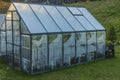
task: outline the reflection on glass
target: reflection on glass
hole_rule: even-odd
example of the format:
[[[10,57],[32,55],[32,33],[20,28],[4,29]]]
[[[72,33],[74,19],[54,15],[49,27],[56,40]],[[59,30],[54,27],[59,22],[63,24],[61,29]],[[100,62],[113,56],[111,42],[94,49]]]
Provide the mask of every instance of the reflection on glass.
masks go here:
[[[20,45],[20,35],[19,22],[18,21],[14,21],[13,26],[14,30],[13,28],[14,32],[13,30],[14,41],[14,44]]]
[[[20,69],[20,47],[18,46],[14,46],[14,63],[15,67],[19,67]]]
[[[76,63],[81,63],[86,61],[86,32],[82,32],[80,33],[76,33]]]
[[[51,69],[55,69],[61,67],[62,65],[62,35],[60,34],[56,34],[58,35],[49,35],[49,67],[50,71]]]
[[[7,20],[12,20],[12,13],[11,12],[7,12],[6,19]]]
[[[13,12],[13,20],[19,20],[19,17],[17,13],[15,12]]]
[[[47,65],[48,67],[47,62],[47,52],[48,54],[47,47],[47,35],[34,35],[36,36],[32,36],[32,70],[35,74],[35,72],[39,72],[45,70],[47,70]]]
[[[6,21],[7,31],[6,29],[7,35],[7,42],[12,43],[12,22],[10,21]]]
[[[5,55],[6,53],[6,43],[5,36],[5,32],[1,31],[0,36],[1,37],[0,40],[0,55]]]
[[[97,34],[97,54],[96,55],[97,59],[101,59],[105,58],[105,34],[106,36],[105,31],[98,31]]]
[[[21,35],[21,44],[22,48],[21,48],[22,62],[22,67],[24,71],[29,72],[30,70],[30,55],[31,57],[30,52],[30,36],[26,35]]]
[[[12,59],[13,61],[13,56],[12,52],[13,54],[12,49],[12,45],[11,44],[7,44],[7,60],[8,64],[12,65],[13,63]]]
[[[21,33],[22,33],[26,34],[24,33],[28,34],[29,32],[27,28],[25,27],[27,27],[21,19]]]
[[[64,47],[64,63],[63,61],[64,66],[67,66],[75,64],[75,34],[73,33],[69,34],[65,34],[63,35]]]
[[[96,46],[97,48],[96,43],[96,32],[87,32],[87,41],[88,47],[87,56],[87,60],[90,61],[94,60],[96,57]]]

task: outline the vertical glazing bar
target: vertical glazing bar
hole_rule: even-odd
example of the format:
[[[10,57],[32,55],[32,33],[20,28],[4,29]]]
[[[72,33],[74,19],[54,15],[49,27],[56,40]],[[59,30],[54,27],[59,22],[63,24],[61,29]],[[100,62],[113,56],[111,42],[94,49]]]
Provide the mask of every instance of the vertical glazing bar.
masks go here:
[[[105,41],[105,45],[104,43],[105,47],[105,52],[104,55],[105,53],[104,58],[105,60],[106,50],[106,46],[107,48],[106,41],[107,41],[106,38],[106,30],[104,31]],[[115,56],[115,54],[112,55]]]
[[[97,58],[98,46],[97,41],[98,43],[97,38],[97,29],[96,31],[96,50],[95,59],[97,59]]]
[[[64,41],[63,32],[62,35],[62,68],[64,65]]]
[[[86,33],[86,61],[87,63],[87,59],[88,51],[88,44],[87,35],[87,31]]]
[[[19,25],[20,37],[20,68],[22,71],[22,46],[21,43],[22,45],[21,40],[21,34],[22,36],[21,29],[21,17],[19,21]]]
[[[8,59],[7,58],[7,29],[6,25],[7,27],[6,20],[5,18],[5,35],[6,47],[6,58],[5,60],[6,64]]]
[[[15,68],[14,63],[14,28],[13,25],[14,27],[13,16],[13,12],[11,12],[12,14],[12,64]]]
[[[76,50],[77,50],[76,47],[77,49],[76,42],[76,36],[77,32],[75,32],[75,65],[76,63],[76,53],[77,55]]]
[[[30,66],[29,64],[30,70],[30,74],[33,74],[32,71],[33,73],[32,68],[32,35],[30,35]]]
[[[49,35],[47,33],[47,61],[48,71],[49,69]]]
[[[0,55],[1,53],[1,34],[2,30],[0,30]]]

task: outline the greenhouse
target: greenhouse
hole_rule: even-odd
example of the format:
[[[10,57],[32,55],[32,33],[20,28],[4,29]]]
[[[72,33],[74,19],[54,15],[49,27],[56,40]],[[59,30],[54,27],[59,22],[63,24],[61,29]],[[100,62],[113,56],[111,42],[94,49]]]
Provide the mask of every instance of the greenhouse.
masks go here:
[[[1,27],[1,50],[0,54],[2,53],[5,60],[8,64],[18,69],[20,69],[27,73],[31,74],[35,74],[57,69],[67,67],[84,63],[100,59],[104,59],[105,57],[105,47],[106,31],[104,27],[90,14],[86,8],[82,7],[74,7],[62,6],[50,5],[46,5],[27,3],[19,3],[13,2],[15,3],[12,3],[7,13],[5,22],[5,26]]]

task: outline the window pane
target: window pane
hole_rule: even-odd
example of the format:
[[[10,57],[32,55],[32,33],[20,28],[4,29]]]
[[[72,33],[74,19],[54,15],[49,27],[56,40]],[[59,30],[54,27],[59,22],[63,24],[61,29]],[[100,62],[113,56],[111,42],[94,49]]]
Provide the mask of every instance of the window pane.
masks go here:
[[[51,69],[55,69],[61,67],[62,65],[62,35],[60,34],[56,34],[58,35],[49,35],[49,67],[50,71]]]
[[[100,59],[105,58],[105,38],[106,34],[105,31],[98,31],[97,34],[97,56],[96,54],[97,59]]]
[[[31,33],[46,33],[46,32],[42,25],[36,17],[32,10],[29,6],[28,4],[22,3],[14,3],[15,7],[16,5],[17,11],[18,11],[20,16],[21,16],[23,21],[25,22],[28,29],[29,29]]]
[[[26,35],[21,35],[21,45],[27,48],[30,48],[30,36]]]
[[[24,71],[29,72],[30,70],[30,55],[31,57],[30,52],[30,36],[26,35],[22,35],[21,42],[22,40],[21,44],[22,42],[21,46],[22,45],[21,53],[22,55],[22,67]]]
[[[64,44],[64,66],[68,66],[74,64],[75,62],[75,34],[73,33],[69,34],[63,34]]]
[[[13,26],[14,30],[13,28],[14,32],[13,30],[14,41],[14,44],[20,45],[20,32],[19,25],[19,21],[15,21],[13,22]]]
[[[21,33],[22,33],[26,34],[24,33],[29,34],[29,32],[27,28],[27,27],[21,19]]]
[[[47,47],[47,35],[34,35],[36,36],[32,36],[32,69],[33,73],[34,73],[42,71],[47,70],[48,64],[47,66],[48,61],[47,63],[48,58],[47,55],[48,54]]]
[[[15,67],[21,68],[20,67],[20,47],[18,46],[14,46],[14,63]]]
[[[0,55],[5,55],[6,53],[6,43],[5,36],[5,32],[1,31],[0,36],[1,37],[0,40]]]
[[[7,59],[6,59],[8,64],[12,65],[13,63],[13,53],[12,44],[7,44]]]
[[[42,5],[34,5],[32,4],[30,5],[39,19],[47,30],[49,32],[61,32],[57,25],[49,15]]]
[[[96,43],[96,32],[87,32],[87,43],[88,47],[87,54],[87,60],[90,61],[94,60],[96,57],[96,46],[97,48]]]
[[[13,12],[13,20],[19,20],[19,17],[17,13],[15,12]]]
[[[6,24],[7,28],[6,26],[7,36],[7,42],[12,43],[12,21],[6,21]]]
[[[54,20],[62,30],[64,32],[71,32],[72,31],[73,33],[73,30],[69,24],[68,23],[57,10],[54,6],[44,6],[48,12]]]
[[[82,32],[80,33],[76,33],[76,63],[81,63],[86,61],[86,55],[87,57],[86,50],[86,32]]]

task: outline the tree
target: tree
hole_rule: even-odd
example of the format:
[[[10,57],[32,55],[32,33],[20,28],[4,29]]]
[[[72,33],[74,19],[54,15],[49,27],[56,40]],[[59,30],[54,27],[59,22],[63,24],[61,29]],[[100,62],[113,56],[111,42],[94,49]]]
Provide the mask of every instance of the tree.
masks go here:
[[[117,38],[116,35],[115,29],[112,25],[108,31],[108,35],[107,33],[108,37],[108,41],[109,39],[113,44],[115,42]]]

